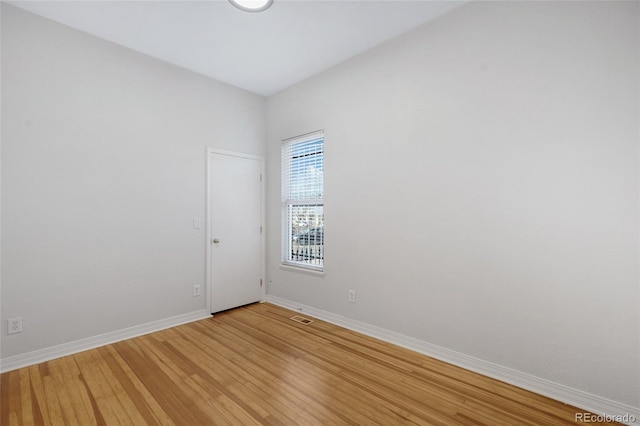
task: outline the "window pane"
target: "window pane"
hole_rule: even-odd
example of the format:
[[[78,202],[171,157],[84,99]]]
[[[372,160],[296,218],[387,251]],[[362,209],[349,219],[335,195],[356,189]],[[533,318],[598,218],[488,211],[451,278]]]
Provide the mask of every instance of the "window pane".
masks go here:
[[[288,210],[288,223],[290,228],[288,233],[290,237],[289,244],[290,250],[287,257],[289,262],[292,262],[315,266],[323,267],[324,253],[324,216],[322,204],[307,205],[291,204]]]
[[[323,139],[317,139],[307,142],[292,144],[288,148],[287,159],[289,164],[284,167],[288,168],[288,192],[284,197],[289,200],[298,200],[323,199],[323,170],[324,166],[323,157]]]

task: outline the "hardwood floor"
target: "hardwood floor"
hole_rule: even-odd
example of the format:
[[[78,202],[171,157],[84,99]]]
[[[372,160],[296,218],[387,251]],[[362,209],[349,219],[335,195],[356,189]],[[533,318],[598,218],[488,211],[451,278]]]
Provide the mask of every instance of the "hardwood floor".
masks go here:
[[[289,320],[296,313],[268,304],[256,304],[217,315],[211,318],[6,373],[1,375],[0,425],[116,425],[121,424],[146,425],[345,425],[350,424],[373,425],[419,424],[424,425],[548,425],[574,424],[575,413],[581,410],[418,354],[318,320],[306,326]]]

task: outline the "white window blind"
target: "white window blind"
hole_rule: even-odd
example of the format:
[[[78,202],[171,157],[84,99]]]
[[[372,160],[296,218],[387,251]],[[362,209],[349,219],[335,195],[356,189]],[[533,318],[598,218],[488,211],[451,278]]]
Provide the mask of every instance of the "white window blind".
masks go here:
[[[283,245],[282,260],[284,264],[318,270],[322,270],[324,265],[324,187],[323,183],[324,167],[324,135],[322,130],[282,141],[282,197]]]

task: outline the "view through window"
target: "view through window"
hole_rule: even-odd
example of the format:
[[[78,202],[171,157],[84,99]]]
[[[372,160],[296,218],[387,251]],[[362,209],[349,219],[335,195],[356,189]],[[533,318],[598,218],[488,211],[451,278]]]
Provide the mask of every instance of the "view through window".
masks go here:
[[[324,162],[324,137],[323,132],[319,131],[284,141],[282,147],[282,175],[283,263],[311,269],[322,270],[324,265],[324,217],[323,184]]]

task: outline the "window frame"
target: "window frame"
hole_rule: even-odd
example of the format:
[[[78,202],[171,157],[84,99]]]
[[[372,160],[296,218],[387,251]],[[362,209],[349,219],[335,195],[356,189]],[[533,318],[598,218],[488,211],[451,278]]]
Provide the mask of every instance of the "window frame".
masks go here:
[[[284,269],[288,269],[314,273],[324,273],[324,249],[325,245],[324,232],[324,149],[325,138],[323,129],[282,140],[281,153],[281,265]],[[291,255],[293,246],[293,228],[291,221],[290,209],[295,206],[316,206],[322,209],[322,241],[320,245],[322,253],[320,265],[315,265],[304,261],[299,261],[293,260]],[[299,199],[295,198],[289,198],[292,181],[291,168],[293,160],[291,156],[292,151],[291,146],[313,142],[318,140],[322,140],[322,173],[320,195],[316,197]],[[317,226],[309,226],[308,230]]]

